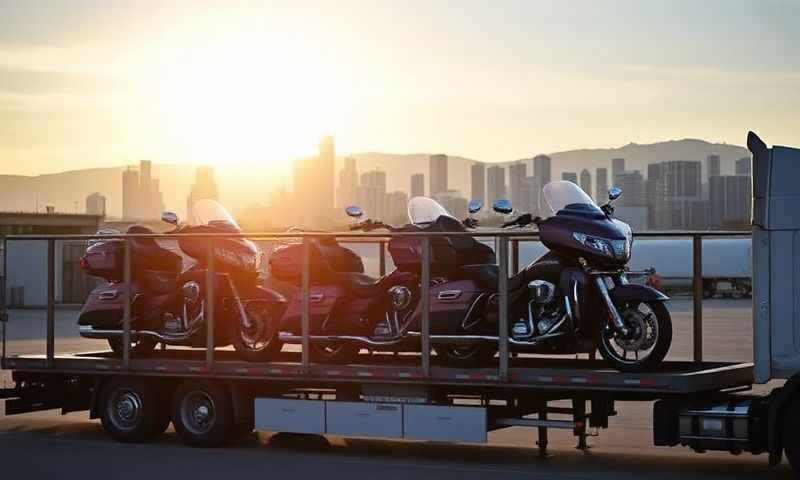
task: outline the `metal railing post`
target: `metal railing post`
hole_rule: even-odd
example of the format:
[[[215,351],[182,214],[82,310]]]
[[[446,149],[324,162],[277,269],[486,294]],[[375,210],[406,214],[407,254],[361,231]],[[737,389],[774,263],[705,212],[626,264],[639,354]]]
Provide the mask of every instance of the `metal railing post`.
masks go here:
[[[517,274],[520,270],[519,247],[519,239],[515,238],[511,238],[511,270],[512,274]]]
[[[55,240],[51,238],[47,240],[47,288],[46,341],[46,365],[48,369],[54,367],[55,339],[55,272]]]
[[[383,240],[379,240],[379,276],[382,277],[386,274],[386,242]]]
[[[7,239],[4,235],[2,238],[3,244],[3,262],[2,279],[0,282],[0,303],[0,323],[2,326],[2,355],[2,359],[6,359],[6,332],[8,319],[6,290],[7,280],[7,252],[8,244]]]
[[[422,308],[421,331],[421,343],[422,369],[424,378],[430,378],[430,292],[430,237],[424,236],[421,242],[422,247],[421,264],[421,304]]]
[[[703,327],[703,285],[702,262],[702,235],[693,235],[693,357],[694,361],[699,362],[703,361],[703,341],[702,337]]]
[[[216,301],[215,282],[216,278],[214,256],[214,238],[209,238],[206,256],[206,307],[205,311],[206,317],[206,368],[210,373],[214,367],[215,355],[215,307]]]
[[[509,344],[508,346],[508,237],[499,237],[499,247],[498,251],[499,263],[499,282],[498,287],[499,305],[498,326],[499,330],[498,334],[499,342],[499,381],[508,381]]]
[[[310,238],[304,235],[303,240],[302,274],[301,285],[301,291],[302,313],[301,324],[302,346],[301,358],[303,370],[308,373],[310,365],[310,275]]]
[[[131,254],[131,242],[127,235],[124,239],[123,270],[123,281],[125,285],[125,302],[123,311],[122,362],[123,369],[130,369],[131,325],[132,293]]]

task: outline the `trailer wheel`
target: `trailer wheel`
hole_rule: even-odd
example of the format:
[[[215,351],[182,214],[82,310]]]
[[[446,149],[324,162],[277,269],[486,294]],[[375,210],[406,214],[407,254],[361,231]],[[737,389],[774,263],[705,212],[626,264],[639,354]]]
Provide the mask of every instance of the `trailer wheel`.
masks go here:
[[[101,410],[100,415],[102,424],[107,433],[117,441],[129,443],[145,442],[150,440],[164,432],[169,424],[168,409],[164,408],[157,391],[150,383],[142,379],[134,379],[120,378],[110,380],[103,388],[100,401]]]
[[[230,394],[226,388],[217,382],[205,380],[190,380],[179,386],[174,395],[172,421],[176,431],[184,443],[194,447],[215,447],[221,445],[231,438],[234,431],[233,410]]]

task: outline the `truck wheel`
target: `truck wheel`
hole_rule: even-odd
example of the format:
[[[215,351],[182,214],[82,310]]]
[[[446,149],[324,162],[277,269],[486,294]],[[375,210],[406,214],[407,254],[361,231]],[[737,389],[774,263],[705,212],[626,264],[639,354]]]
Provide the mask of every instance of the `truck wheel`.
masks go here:
[[[176,431],[183,442],[194,447],[215,447],[221,445],[231,437],[234,428],[232,403],[230,395],[227,389],[217,382],[205,380],[192,380],[184,383],[177,389],[174,396],[172,421]]]
[[[101,393],[100,402],[101,410],[100,414],[102,425],[112,438],[118,441],[130,443],[145,442],[150,440],[164,432],[169,424],[169,415],[166,413],[157,391],[153,386],[143,379],[134,379],[121,378],[110,380],[104,387]]]

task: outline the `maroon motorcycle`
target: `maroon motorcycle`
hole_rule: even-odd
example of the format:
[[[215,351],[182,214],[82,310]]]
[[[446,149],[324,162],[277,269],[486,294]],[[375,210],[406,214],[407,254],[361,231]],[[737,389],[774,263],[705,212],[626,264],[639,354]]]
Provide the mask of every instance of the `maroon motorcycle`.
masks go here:
[[[362,261],[353,251],[342,246],[331,237],[317,237],[310,241],[310,342],[312,355],[321,362],[350,362],[363,347],[371,351],[419,351],[421,315],[419,308],[421,255],[421,239],[409,237],[394,237],[387,245],[396,269],[383,277],[376,278],[365,275]],[[463,276],[459,266],[469,263],[494,263],[494,252],[471,237],[431,237],[431,260],[432,294],[446,301],[432,304],[432,333],[457,333],[472,322],[474,299],[466,295],[454,297],[438,286]],[[290,299],[281,321],[279,339],[284,343],[302,344],[302,306],[300,288],[303,245],[298,243],[277,248],[270,259],[271,278],[268,284]],[[361,221],[351,226],[352,230],[372,231],[378,229],[387,229],[394,232],[465,232],[465,225],[474,225],[474,219],[459,221],[433,200],[425,197],[414,197],[409,202],[410,223],[402,227],[393,227],[374,220]],[[364,214],[359,207],[348,207],[347,214],[357,219]],[[461,351],[463,346],[437,346],[444,356],[451,348]],[[470,208],[473,213],[481,209],[481,204],[473,203]]]
[[[131,352],[138,354],[150,353],[158,344],[197,347],[206,347],[206,313],[210,300],[206,294],[207,258],[210,238],[206,237],[177,236],[174,240],[137,237],[131,238]],[[276,320],[282,313],[280,296],[258,285],[261,252],[253,242],[239,236],[241,230],[233,218],[218,202],[203,199],[194,206],[195,225],[179,225],[177,215],[166,211],[161,219],[175,227],[169,234],[217,233],[233,235],[214,238],[214,330],[215,346],[232,345],[248,361],[267,361],[282,348],[277,336]],[[128,287],[123,281],[124,240],[112,236],[116,233],[106,230],[101,232],[110,238],[91,241],[81,261],[81,267],[87,274],[103,278],[105,282],[91,292],[81,310],[78,320],[80,335],[87,338],[106,339],[114,352],[120,354],[123,349],[123,317]],[[153,230],[135,224],[126,231],[130,234],[153,234]]]

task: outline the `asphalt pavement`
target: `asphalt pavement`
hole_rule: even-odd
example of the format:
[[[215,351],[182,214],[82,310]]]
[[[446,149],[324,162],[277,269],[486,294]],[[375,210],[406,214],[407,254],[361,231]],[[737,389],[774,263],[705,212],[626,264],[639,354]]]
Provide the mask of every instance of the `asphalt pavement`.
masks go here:
[[[651,404],[618,402],[619,416],[610,418],[610,428],[589,439],[589,451],[577,451],[571,431],[550,431],[550,457],[541,459],[535,446],[535,429],[512,428],[490,433],[489,445],[469,445],[275,434],[265,432],[255,433],[228,447],[211,450],[198,450],[181,445],[172,428],[155,443],[143,445],[118,444],[107,438],[98,421],[88,421],[85,411],[62,416],[52,411],[0,418],[0,471],[8,478],[80,478],[84,479],[167,478],[217,479],[234,475],[255,475],[270,478],[361,478],[470,479],[474,478],[593,479],[689,479],[794,478],[787,465],[769,469],[765,455],[713,453],[697,454],[683,447],[668,448],[652,447]],[[752,325],[749,300],[707,300],[704,310],[704,354],[708,360],[751,361],[752,357]],[[9,353],[43,353],[44,312],[40,310],[12,311],[7,333]],[[74,352],[102,348],[103,343],[76,338],[75,310],[58,310],[56,321],[56,347],[59,352]],[[675,341],[669,357],[676,359],[691,358],[691,301],[677,300],[670,303],[675,329]],[[757,387],[761,392],[775,385]]]

